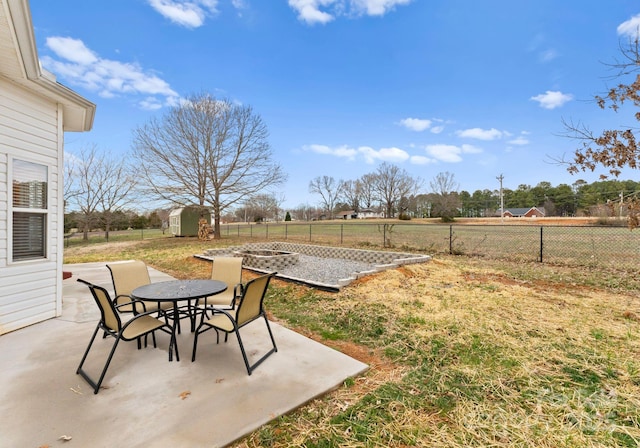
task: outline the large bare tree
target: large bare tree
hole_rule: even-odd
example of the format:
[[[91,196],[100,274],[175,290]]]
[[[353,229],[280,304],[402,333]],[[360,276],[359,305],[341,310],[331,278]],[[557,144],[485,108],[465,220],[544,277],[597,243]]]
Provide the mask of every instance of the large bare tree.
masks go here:
[[[263,193],[254,195],[246,200],[243,207],[247,217],[253,221],[259,222],[271,220],[279,221],[280,209],[283,200],[275,194]]]
[[[456,216],[461,205],[461,201],[458,193],[459,185],[455,178],[454,174],[449,172],[440,172],[429,183],[433,196],[431,213],[435,216],[440,216],[444,221],[448,221],[452,219]]]
[[[381,201],[385,208],[385,215],[388,219],[394,216],[394,212],[401,199],[415,194],[421,185],[421,181],[412,177],[404,170],[395,165],[384,162],[378,168],[375,174],[375,180],[373,184],[376,195]]]
[[[136,184],[135,176],[131,174],[131,166],[128,162],[126,157],[117,157],[98,150],[97,145],[81,149],[78,154],[68,155],[66,167],[67,176],[64,189],[65,199],[69,206],[80,211],[83,217],[83,239],[88,239],[88,232],[93,223],[97,223],[97,214],[99,213],[104,226],[105,238],[108,238],[114,212],[122,210],[135,199],[133,194]]]
[[[332,219],[336,203],[341,194],[341,190],[343,185],[342,181],[336,181],[333,177],[324,175],[325,176],[319,176],[310,181],[309,186],[309,192],[320,195],[323,208],[329,213],[329,218]]]
[[[359,183],[360,187],[359,191],[360,195],[360,199],[359,203],[360,207],[369,209],[373,207],[374,202],[380,200],[376,196],[375,186],[377,176],[373,173],[369,173],[362,176],[357,182]]]
[[[158,198],[180,205],[193,205],[212,209],[214,217],[214,238],[220,238],[220,219],[223,211],[257,193],[261,193],[284,182],[287,177],[279,164],[274,161],[271,148],[268,141],[268,130],[260,116],[249,106],[241,105],[226,99],[220,100],[206,93],[189,96],[181,105],[171,108],[161,119],[154,118],[134,131],[134,154],[138,161],[139,174],[147,188],[147,192]]]
[[[341,196],[344,201],[351,209],[357,213],[359,211],[360,207],[362,185],[360,180],[350,180],[346,181],[341,181]]]

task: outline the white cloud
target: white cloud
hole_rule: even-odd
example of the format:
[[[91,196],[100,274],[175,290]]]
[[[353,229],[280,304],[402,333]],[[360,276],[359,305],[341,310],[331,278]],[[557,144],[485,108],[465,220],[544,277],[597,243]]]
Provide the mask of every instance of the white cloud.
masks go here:
[[[624,35],[632,39],[636,39],[636,38],[640,37],[639,33],[640,27],[640,14],[634,16],[630,19],[622,23],[617,27],[617,31],[618,35]]]
[[[207,16],[214,15],[217,13],[217,0],[147,0],[150,6],[163,16],[176,24],[190,28],[196,28],[202,26]]]
[[[461,131],[457,131],[457,135],[464,138],[471,138],[486,141],[494,140],[502,138],[504,133],[494,128],[488,129],[474,128],[463,130]]]
[[[482,149],[468,144],[463,144],[461,147],[462,152],[465,153],[470,154],[481,153],[482,151]]]
[[[547,91],[543,94],[540,94],[536,96],[530,98],[530,99],[538,102],[542,108],[549,109],[554,109],[563,105],[573,99],[573,96],[569,94],[565,94],[559,91]]]
[[[81,40],[79,40],[67,37],[51,37],[46,39],[46,45],[53,51],[61,57],[78,64],[83,65],[88,65],[96,62],[98,58],[92,51],[87,48]]]
[[[48,56],[42,57],[42,63],[46,68],[70,83],[98,93],[101,97],[108,98],[123,95],[147,95],[140,103],[141,108],[154,109],[158,105],[174,105],[180,96],[172,89],[168,83],[156,75],[142,69],[138,64],[128,63],[101,58],[87,47],[81,40],[65,37],[48,37],[45,45],[54,52],[58,59]]]
[[[405,151],[396,147],[384,148],[377,150],[368,146],[363,146],[354,148],[344,145],[336,147],[332,147],[325,145],[311,144],[302,146],[303,150],[342,158],[353,161],[360,155],[367,163],[372,164],[377,161],[404,162],[410,158],[409,154]]]
[[[372,16],[381,16],[394,9],[396,5],[408,5],[413,0],[352,0],[351,2],[354,9],[362,14],[363,13]]]
[[[427,119],[411,118],[406,118],[401,120],[400,120],[399,124],[404,127],[411,130],[419,132],[423,131],[431,127],[432,121]]]
[[[288,0],[288,5],[298,13],[298,19],[309,24],[314,24],[316,23],[325,24],[333,20],[338,16],[360,16],[364,15],[373,16],[381,16],[392,10],[397,6],[406,5],[414,0]]]
[[[345,158],[349,160],[354,160],[358,152],[356,149],[350,148],[344,145],[339,147],[334,148],[324,145],[312,144],[303,146],[303,150],[323,154],[331,155],[342,158]]]
[[[457,163],[462,161],[462,154],[470,154],[482,152],[482,149],[467,144],[460,146],[441,144],[434,145],[429,145],[425,147],[425,151],[433,158],[443,162],[452,163]]]
[[[425,148],[428,154],[440,161],[446,162],[455,163],[462,161],[460,154],[463,151],[458,147],[453,145],[438,144],[434,145],[429,145]]]
[[[539,53],[539,57],[540,61],[545,63],[553,60],[557,58],[558,54],[556,50],[552,49],[548,49]]]
[[[531,142],[530,141],[527,136],[530,134],[526,131],[522,131],[519,136],[513,139],[508,141],[507,143],[520,146],[527,145]]]
[[[334,16],[326,12],[320,10],[319,7],[326,6],[333,4],[336,0],[289,0],[288,2],[290,7],[297,11],[298,15],[298,19],[310,24],[320,23],[324,24],[334,20]]]
[[[376,151],[372,148],[368,147],[361,147],[357,149],[359,153],[364,156],[366,162],[370,164],[374,163],[378,160],[382,161],[397,162],[401,162],[406,161],[410,157],[408,153],[401,149],[395,147],[387,148],[382,148]]]
[[[417,155],[413,155],[415,156],[411,156],[409,160],[411,164],[416,165],[425,165],[436,162],[437,161],[433,159],[425,156]]]

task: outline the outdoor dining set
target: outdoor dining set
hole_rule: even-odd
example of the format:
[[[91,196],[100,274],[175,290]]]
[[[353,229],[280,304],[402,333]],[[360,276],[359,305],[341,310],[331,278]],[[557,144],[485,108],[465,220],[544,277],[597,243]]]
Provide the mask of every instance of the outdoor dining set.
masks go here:
[[[81,279],[77,280],[87,285],[100,311],[101,315],[76,372],[86,380],[97,395],[115,352],[120,341],[137,341],[138,350],[147,345],[149,336],[156,348],[156,330],[168,334],[170,339],[168,353],[169,361],[180,360],[176,335],[182,331],[181,320],[188,319],[190,331],[194,334],[191,362],[195,361],[199,335],[213,329],[216,334],[216,343],[220,343],[220,332],[224,333],[226,343],[231,332],[236,335],[247,372],[249,376],[256,367],[278,349],[263,306],[266,291],[275,272],[262,275],[247,282],[242,282],[242,257],[217,257],[213,259],[211,279],[172,280],[152,283],[145,263],[140,260],[107,264],[113,284],[114,297],[104,288]],[[265,321],[272,347],[256,361],[250,364],[240,333],[240,328],[261,318]],[[112,337],[114,341],[101,373],[96,381],[83,367],[96,338],[101,331],[103,338]]]

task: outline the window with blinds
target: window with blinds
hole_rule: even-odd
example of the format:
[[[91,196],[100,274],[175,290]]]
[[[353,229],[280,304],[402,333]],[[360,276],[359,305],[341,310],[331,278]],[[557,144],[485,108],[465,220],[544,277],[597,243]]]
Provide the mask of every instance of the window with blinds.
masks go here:
[[[48,166],[20,160],[14,158],[12,172],[12,196],[13,226],[12,253],[14,261],[42,258],[46,258],[46,240],[48,204],[47,196],[48,176]]]

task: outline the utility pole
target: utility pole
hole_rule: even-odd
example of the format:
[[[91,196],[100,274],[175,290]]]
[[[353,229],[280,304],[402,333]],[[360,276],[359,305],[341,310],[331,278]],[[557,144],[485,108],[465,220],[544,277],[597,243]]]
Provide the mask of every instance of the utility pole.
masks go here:
[[[505,222],[504,221],[504,208],[503,187],[503,180],[504,178],[502,174],[499,176],[495,178],[500,181],[500,211],[501,223]]]

